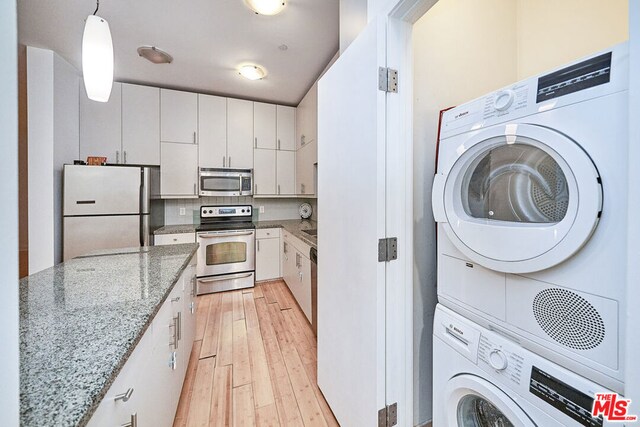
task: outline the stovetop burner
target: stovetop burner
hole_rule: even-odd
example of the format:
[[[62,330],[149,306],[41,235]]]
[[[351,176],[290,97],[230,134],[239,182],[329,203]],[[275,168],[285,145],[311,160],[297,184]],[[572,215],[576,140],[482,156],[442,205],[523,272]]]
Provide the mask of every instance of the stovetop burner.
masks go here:
[[[252,206],[248,205],[240,205],[238,206],[202,206],[200,209],[200,218],[201,224],[195,229],[197,231],[241,230],[248,229],[256,229],[252,221]]]

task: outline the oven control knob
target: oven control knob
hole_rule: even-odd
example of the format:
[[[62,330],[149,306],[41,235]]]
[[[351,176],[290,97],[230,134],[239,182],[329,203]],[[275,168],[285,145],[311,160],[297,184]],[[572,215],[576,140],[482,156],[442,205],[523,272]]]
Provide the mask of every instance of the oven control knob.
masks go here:
[[[493,349],[489,355],[489,362],[492,367],[496,370],[500,371],[506,369],[508,365],[508,361],[506,356],[501,350],[497,349]]]

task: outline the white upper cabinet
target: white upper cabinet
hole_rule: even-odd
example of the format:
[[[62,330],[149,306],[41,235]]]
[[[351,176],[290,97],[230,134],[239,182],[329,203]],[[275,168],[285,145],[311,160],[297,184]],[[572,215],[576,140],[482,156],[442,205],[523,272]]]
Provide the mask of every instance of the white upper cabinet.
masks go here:
[[[294,107],[290,107],[278,105],[277,108],[277,127],[276,125],[277,132],[277,150],[295,150],[296,148],[295,138],[296,128],[296,110]]]
[[[199,157],[199,166],[202,168],[220,168],[227,167],[227,98],[222,97],[198,94],[198,101],[199,109],[198,113]]]
[[[315,141],[306,144],[296,152],[296,193],[302,195],[315,195],[315,165],[317,162],[317,142]]]
[[[122,84],[122,154],[121,163],[147,165],[160,165],[160,89],[152,87],[127,84]]]
[[[254,147],[264,149],[276,149],[276,105],[256,102],[254,104]]]
[[[197,144],[198,113],[198,94],[165,89],[160,89],[161,103],[160,102],[161,120],[160,132],[161,134],[161,141],[178,143]]]
[[[317,82],[311,88],[300,103],[297,110],[296,133],[296,149],[298,149],[306,144],[316,140],[317,136]]]
[[[198,146],[194,144],[169,143],[161,142],[161,196],[164,198],[198,198],[198,192],[197,185],[198,177]]]
[[[105,103],[89,100],[83,86],[80,92],[80,158],[85,161],[88,156],[100,156],[107,157],[107,163],[119,163],[123,161],[121,157],[122,117],[121,102],[122,84],[114,82],[109,101]]]
[[[296,160],[294,151],[278,151],[277,152],[277,171],[276,175],[277,185],[277,195],[292,195],[296,194],[295,181],[296,176],[295,173]]]
[[[254,195],[276,195],[276,150],[260,149],[254,149]]]
[[[250,169],[254,167],[253,151],[254,147],[253,116],[253,102],[243,100],[227,98],[227,167],[235,168]]]

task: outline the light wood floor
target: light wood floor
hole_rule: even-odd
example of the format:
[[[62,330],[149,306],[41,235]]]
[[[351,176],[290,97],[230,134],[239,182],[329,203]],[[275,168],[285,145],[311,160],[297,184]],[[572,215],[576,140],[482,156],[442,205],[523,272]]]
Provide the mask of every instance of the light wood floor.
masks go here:
[[[196,336],[174,424],[176,426],[339,426],[316,383],[316,341],[309,323],[283,281],[276,281],[256,285],[253,289],[198,296]]]

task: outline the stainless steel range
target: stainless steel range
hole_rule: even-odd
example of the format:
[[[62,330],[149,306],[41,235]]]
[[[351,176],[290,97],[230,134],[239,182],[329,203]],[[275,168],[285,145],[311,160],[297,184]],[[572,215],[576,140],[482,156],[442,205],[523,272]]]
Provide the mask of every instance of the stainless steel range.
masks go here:
[[[197,229],[197,240],[200,245],[197,256],[197,268],[198,294],[204,294],[253,287],[255,280],[255,226],[252,222],[252,206],[248,205],[241,206],[202,206],[200,210],[200,218],[201,224]]]

